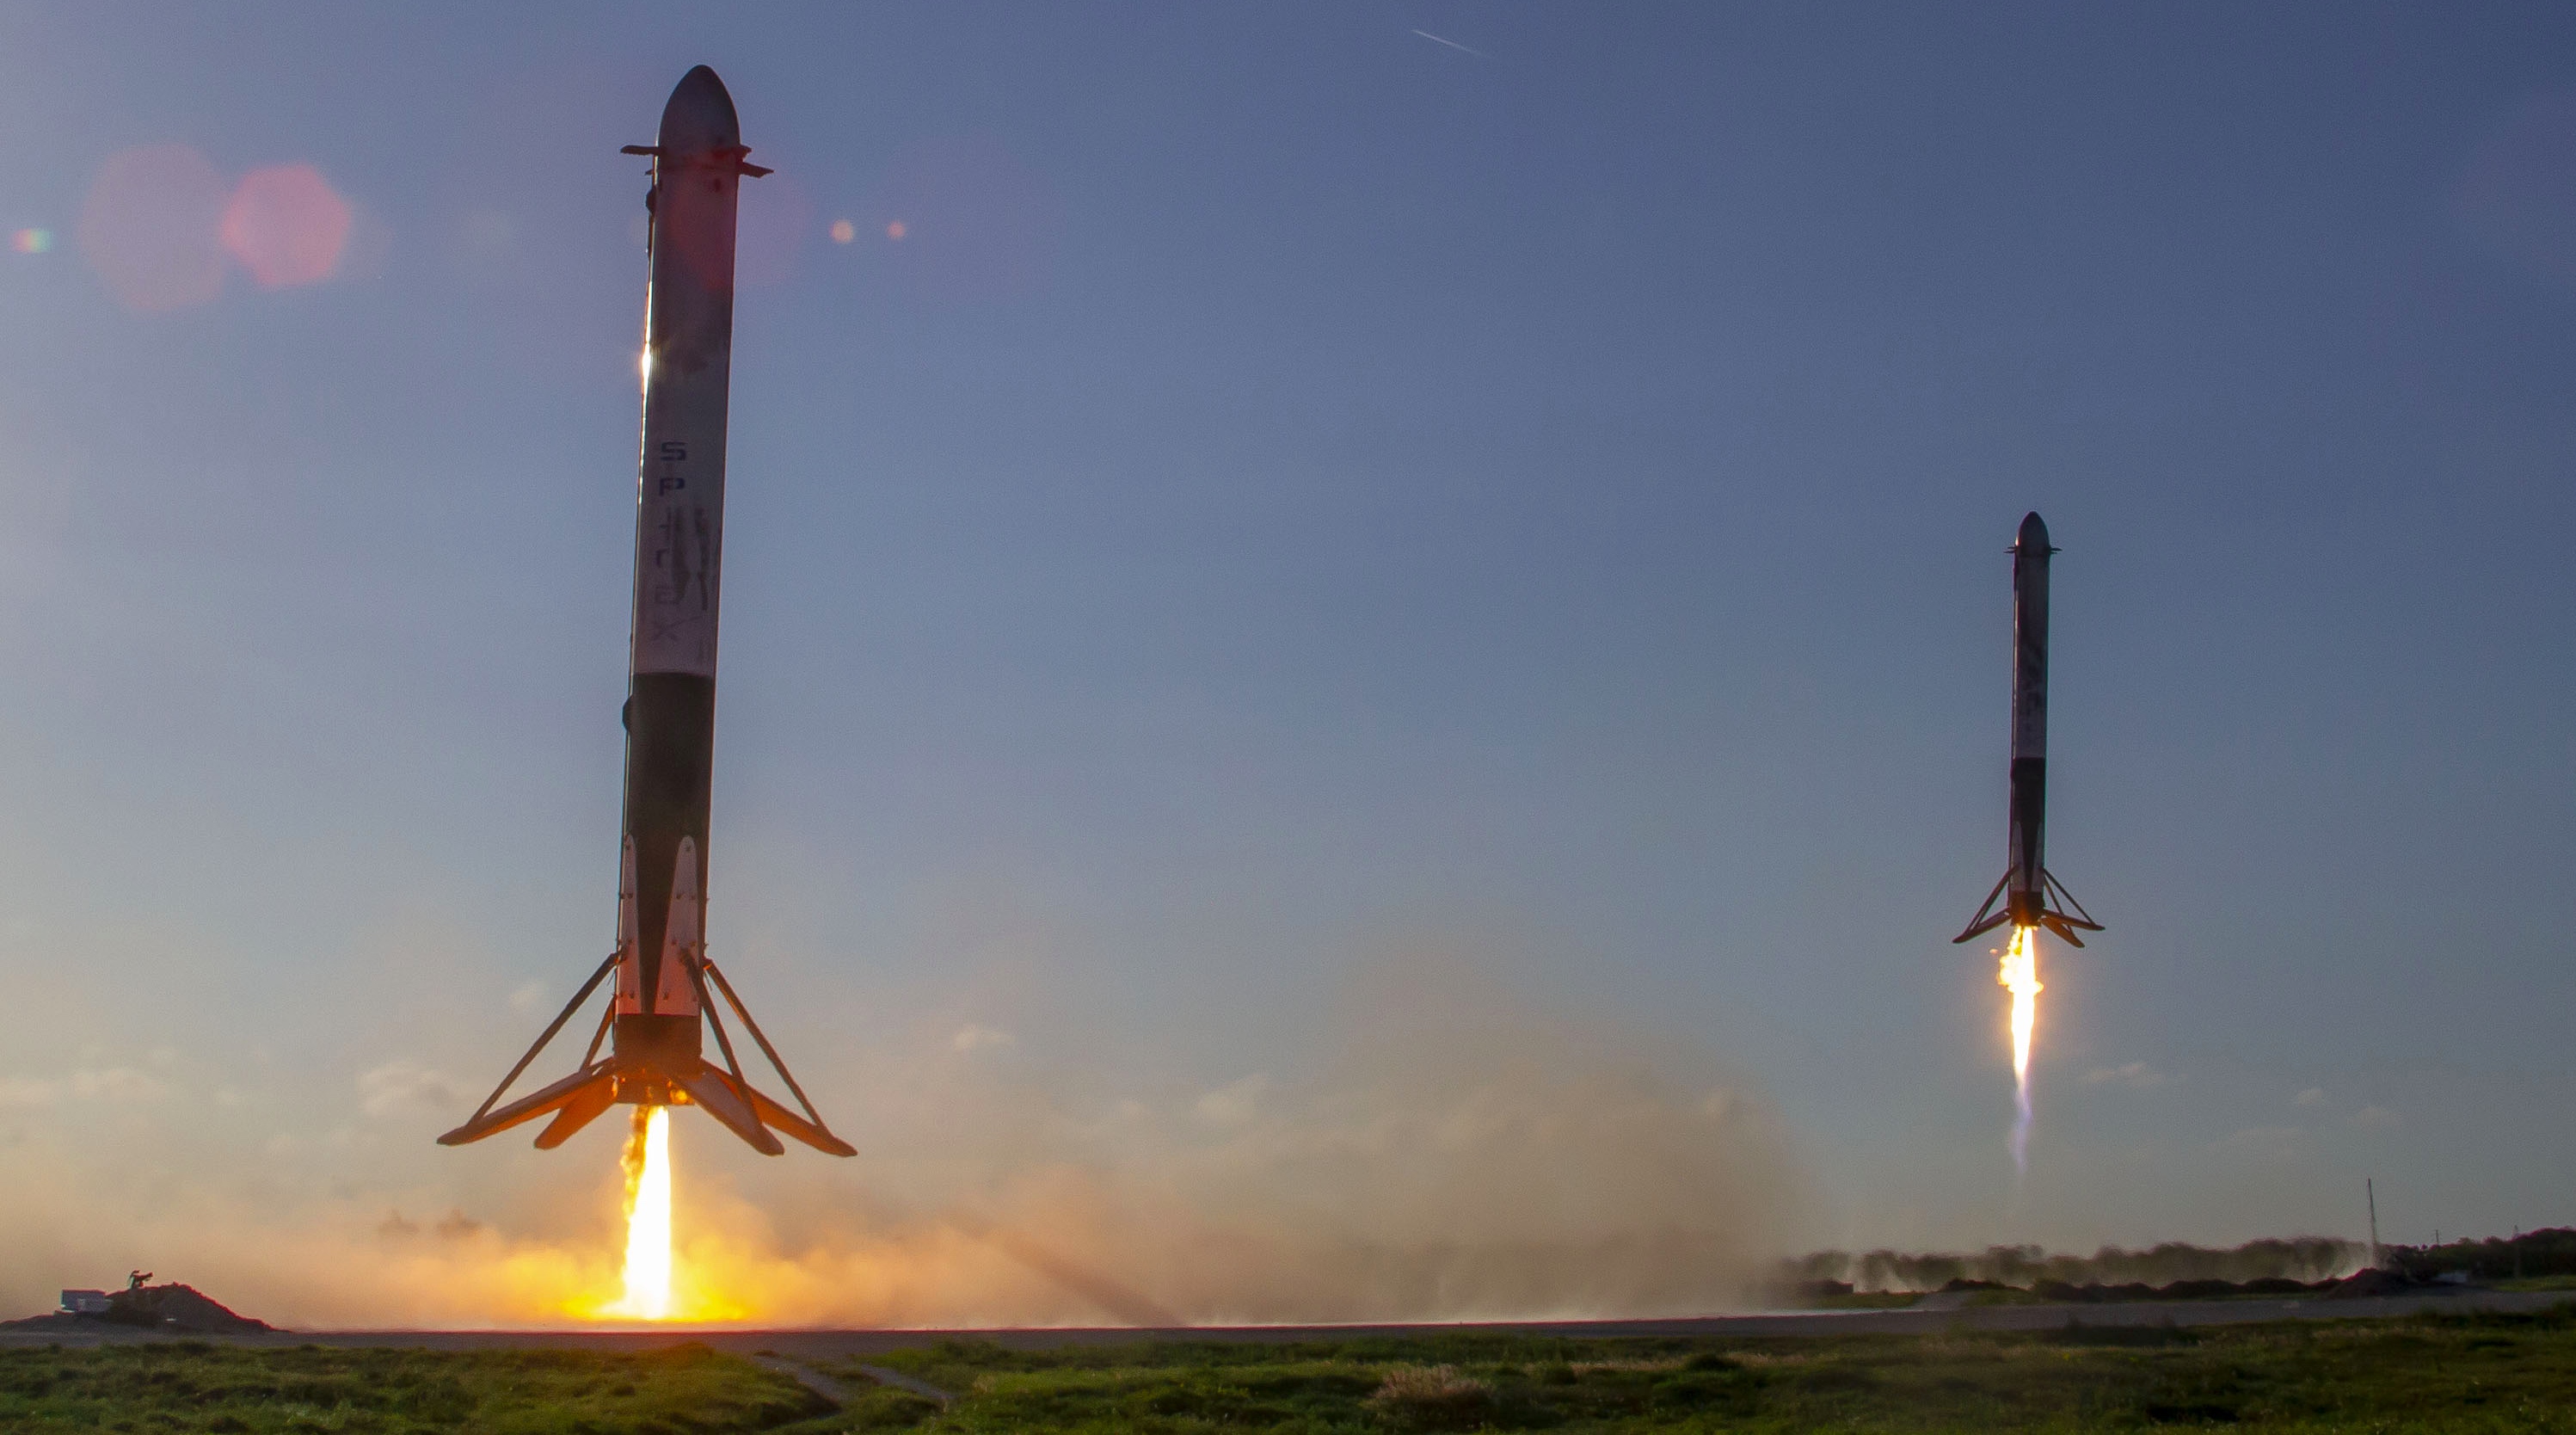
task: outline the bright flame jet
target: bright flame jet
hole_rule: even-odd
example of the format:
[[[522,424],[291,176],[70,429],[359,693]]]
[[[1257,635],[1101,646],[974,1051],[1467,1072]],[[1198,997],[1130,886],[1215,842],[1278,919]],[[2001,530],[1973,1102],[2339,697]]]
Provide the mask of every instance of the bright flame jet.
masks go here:
[[[679,81],[663,112],[657,144],[624,151],[652,158],[641,465],[639,474],[624,815],[616,947],[468,1122],[438,1139],[457,1146],[551,1114],[535,1145],[552,1150],[617,1102],[642,1106],[697,1105],[758,1151],[781,1155],[780,1131],[833,1156],[856,1154],[831,1132],[703,947],[737,196],[740,179],[771,172],[747,163],[733,103],[714,71],[700,65]],[[502,1096],[613,971],[613,991],[577,1072],[496,1110]],[[793,1112],[749,1082],[714,1000],[720,995],[802,1108]],[[720,1067],[703,1059],[703,1034],[711,1027],[725,1062]]]
[[[673,1315],[672,1186],[668,1139],[668,1107],[639,1107],[627,1157],[629,1186],[627,1247],[624,1254],[622,1299],[597,1313],[663,1321]]]
[[[2026,1172],[2028,1138],[2033,1118],[2029,1079],[2029,1059],[2036,1022],[2036,997],[2043,988],[2037,974],[2037,928],[2016,926],[2011,943],[2002,957],[1996,981],[2012,993],[2011,1024],[2013,1069],[2016,1079],[2016,1119],[2010,1143],[2017,1170]]]
[[[2045,927],[2079,948],[2085,945],[2076,932],[2103,930],[2044,866],[2049,586],[2050,557],[2055,551],[2040,515],[2032,511],[2023,520],[2012,552],[2015,607],[2012,738],[2009,778],[2007,870],[1955,942],[1964,943],[2008,922],[2019,929]]]

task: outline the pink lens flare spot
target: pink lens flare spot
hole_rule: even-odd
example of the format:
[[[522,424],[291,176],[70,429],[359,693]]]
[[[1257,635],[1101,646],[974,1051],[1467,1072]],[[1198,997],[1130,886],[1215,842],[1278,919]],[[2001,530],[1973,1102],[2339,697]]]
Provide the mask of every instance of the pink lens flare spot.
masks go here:
[[[890,240],[900,241],[906,237],[907,227],[904,222],[897,220],[889,223],[886,228],[886,232]]]
[[[81,255],[120,304],[139,313],[167,312],[212,302],[222,293],[225,262],[218,231],[227,200],[226,183],[203,156],[186,145],[168,144],[121,150],[104,161],[86,196],[75,233]]]
[[[829,229],[829,235],[834,243],[846,245],[852,243],[856,236],[856,227],[853,222],[847,219],[841,219],[833,222]]]
[[[317,283],[332,277],[346,250],[354,219],[352,208],[311,164],[292,164],[253,170],[237,184],[223,214],[220,233],[225,248],[263,288],[275,289]]]

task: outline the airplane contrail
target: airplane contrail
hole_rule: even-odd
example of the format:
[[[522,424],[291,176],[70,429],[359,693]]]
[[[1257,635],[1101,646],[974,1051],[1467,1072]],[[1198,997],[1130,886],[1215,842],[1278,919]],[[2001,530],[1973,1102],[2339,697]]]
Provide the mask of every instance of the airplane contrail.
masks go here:
[[[1411,33],[1444,46],[1461,51],[1477,58],[1492,59],[1487,53],[1420,29],[1413,29]]]

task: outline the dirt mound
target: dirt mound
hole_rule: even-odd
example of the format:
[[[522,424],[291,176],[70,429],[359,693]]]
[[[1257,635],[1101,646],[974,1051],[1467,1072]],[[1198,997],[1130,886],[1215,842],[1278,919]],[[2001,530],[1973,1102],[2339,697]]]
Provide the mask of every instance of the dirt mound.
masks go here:
[[[102,1312],[76,1314],[63,1312],[0,1324],[0,1328],[18,1331],[96,1329],[101,1323],[170,1334],[244,1334],[272,1330],[264,1321],[239,1315],[191,1286],[172,1283],[154,1286],[136,1286],[106,1295],[107,1308]]]
[[[178,1283],[128,1289],[110,1295],[110,1310],[103,1318],[114,1323],[196,1334],[237,1334],[271,1330],[265,1322],[239,1315],[190,1286]]]

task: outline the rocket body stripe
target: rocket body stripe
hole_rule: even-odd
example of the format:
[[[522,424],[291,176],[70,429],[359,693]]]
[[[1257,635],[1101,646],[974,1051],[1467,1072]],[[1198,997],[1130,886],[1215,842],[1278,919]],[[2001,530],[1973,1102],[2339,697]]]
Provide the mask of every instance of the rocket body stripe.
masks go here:
[[[631,958],[623,962],[614,1051],[678,1072],[699,1058],[703,1036],[695,983],[685,965],[701,960],[709,827],[737,198],[743,151],[732,101],[712,72],[700,67],[682,80],[663,112],[654,161],[635,551],[624,827],[633,851],[633,920],[619,924]]]

